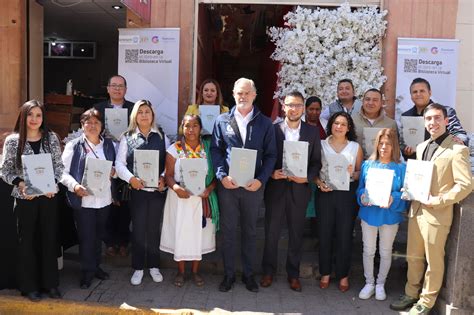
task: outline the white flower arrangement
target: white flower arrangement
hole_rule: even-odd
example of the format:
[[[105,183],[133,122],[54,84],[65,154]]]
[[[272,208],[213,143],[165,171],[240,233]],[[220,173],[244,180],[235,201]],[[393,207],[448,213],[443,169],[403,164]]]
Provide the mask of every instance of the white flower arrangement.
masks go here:
[[[281,28],[273,27],[268,30],[268,34],[276,46],[271,58],[281,63],[281,68],[278,74],[279,80],[277,90],[273,98],[279,98],[296,89],[306,97],[317,94],[322,100],[324,105],[331,103],[336,97],[337,81],[346,78],[352,79],[358,98],[369,88],[380,88],[386,80],[381,65],[381,51],[380,42],[385,33],[387,23],[384,18],[388,11],[380,11],[375,7],[366,7],[351,11],[350,5],[346,2],[335,10],[322,9],[318,8],[314,10],[298,6],[296,10],[284,16],[286,27]]]

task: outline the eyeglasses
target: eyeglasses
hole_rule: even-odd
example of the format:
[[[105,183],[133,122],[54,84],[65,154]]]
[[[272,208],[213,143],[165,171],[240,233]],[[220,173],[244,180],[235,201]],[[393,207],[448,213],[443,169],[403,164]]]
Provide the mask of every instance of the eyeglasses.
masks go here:
[[[304,104],[283,104],[287,107],[291,109],[300,109],[304,107]]]
[[[124,89],[125,87],[125,85],[119,84],[112,84],[107,86],[113,89]]]

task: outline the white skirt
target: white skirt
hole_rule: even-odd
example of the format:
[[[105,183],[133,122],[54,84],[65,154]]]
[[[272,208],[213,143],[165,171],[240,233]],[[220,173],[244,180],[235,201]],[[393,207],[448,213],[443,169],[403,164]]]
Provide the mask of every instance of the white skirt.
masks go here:
[[[206,219],[206,227],[202,229],[202,198],[195,196],[185,199],[179,198],[172,189],[168,189],[167,197],[165,202],[161,238],[160,250],[174,254],[174,261],[198,261],[202,259],[202,254],[209,253],[215,251],[215,227],[210,218]]]

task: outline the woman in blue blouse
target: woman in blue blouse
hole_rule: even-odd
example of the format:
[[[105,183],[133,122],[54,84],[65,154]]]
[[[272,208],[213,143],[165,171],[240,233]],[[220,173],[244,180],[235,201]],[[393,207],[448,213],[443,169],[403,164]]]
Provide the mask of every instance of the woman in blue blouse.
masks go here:
[[[359,299],[368,299],[375,294],[376,300],[386,300],[386,295],[384,285],[387,276],[391,265],[392,247],[394,240],[398,230],[399,223],[404,220],[403,213],[407,206],[407,202],[401,199],[401,189],[403,185],[406,165],[400,161],[400,154],[399,143],[396,131],[390,128],[384,128],[377,134],[374,145],[375,149],[370,158],[363,162],[357,194],[357,199],[360,206],[359,215],[361,219],[363,246],[363,257],[364,275],[367,282],[359,294]],[[394,175],[391,194],[388,207],[385,208],[369,204],[365,194],[367,174],[370,168],[377,168],[394,170]],[[374,276],[374,258],[376,250],[377,233],[379,237],[379,243],[380,263],[379,272],[376,282]]]

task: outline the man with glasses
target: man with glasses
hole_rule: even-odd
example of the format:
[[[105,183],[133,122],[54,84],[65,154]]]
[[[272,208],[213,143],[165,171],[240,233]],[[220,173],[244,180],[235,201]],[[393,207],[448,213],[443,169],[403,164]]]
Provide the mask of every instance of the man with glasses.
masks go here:
[[[129,117],[134,104],[131,102],[126,100],[125,96],[127,89],[127,84],[126,80],[123,76],[119,75],[115,75],[109,78],[107,86],[107,92],[109,96],[109,100],[98,103],[93,106],[100,112],[102,118],[102,122],[103,126],[105,126],[104,122],[105,118],[105,108],[126,108],[128,111],[128,117]]]
[[[106,252],[106,256],[116,256],[118,255],[124,257],[128,255],[127,249],[130,235],[129,227],[130,221],[130,211],[126,201],[122,200],[114,200],[117,198],[114,198],[113,208],[108,219],[107,226],[107,235],[104,241],[107,247]],[[115,75],[109,78],[107,86],[107,92],[109,95],[109,100],[93,105],[101,114],[102,126],[105,126],[105,108],[115,109],[119,109],[123,108],[128,110],[127,120],[127,124],[129,124],[129,119],[134,103],[126,100],[125,96],[127,89],[127,83],[125,78],[120,75]],[[116,179],[118,187],[123,187],[121,179]],[[114,141],[115,148],[118,149],[118,143]],[[117,195],[121,195],[120,190]],[[107,134],[104,135],[108,138]]]
[[[302,290],[299,278],[299,273],[302,250],[303,233],[307,206],[311,198],[311,189],[308,183],[318,176],[321,166],[321,147],[319,130],[301,120],[305,109],[304,98],[299,91],[290,92],[284,99],[283,108],[285,115],[284,121],[274,125],[277,149],[277,159],[274,169],[266,187],[264,198],[266,211],[265,216],[265,244],[262,264],[263,276],[259,284],[263,287],[269,287],[273,281],[273,276],[277,271],[278,244],[280,237],[282,219],[286,216],[289,238],[286,264],[287,278],[291,289],[298,292]],[[283,148],[285,140],[290,141],[301,141],[308,142],[308,155],[307,177],[299,177],[288,174],[283,170]]]

